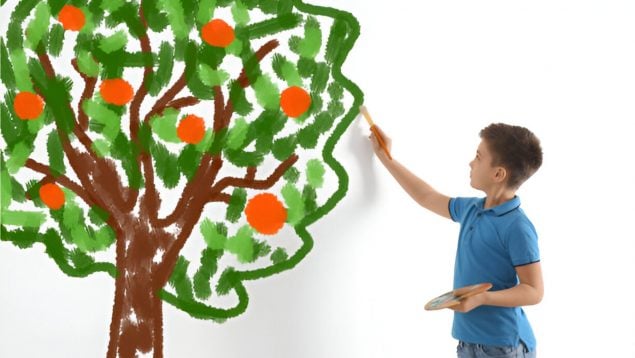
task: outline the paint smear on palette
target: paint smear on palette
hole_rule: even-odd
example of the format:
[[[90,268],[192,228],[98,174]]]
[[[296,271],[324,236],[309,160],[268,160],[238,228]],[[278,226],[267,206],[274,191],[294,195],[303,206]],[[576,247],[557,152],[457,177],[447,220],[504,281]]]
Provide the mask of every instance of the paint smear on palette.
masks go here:
[[[249,300],[243,281],[264,278],[295,267],[314,245],[306,227],[328,213],[344,197],[349,183],[344,168],[332,157],[333,148],[358,112],[364,96],[357,86],[342,74],[341,67],[358,36],[360,26],[350,13],[291,0],[221,1],[146,1],[142,10],[137,2],[106,1],[70,4],[22,0],[12,9],[11,20],[1,42],[2,81],[7,90],[1,105],[3,150],[0,156],[2,226],[1,239],[24,249],[39,243],[65,274],[79,278],[103,271],[114,278],[115,292],[107,357],[133,357],[139,352],[163,356],[163,303],[168,303],[196,318],[221,322],[244,312]],[[198,240],[202,249],[193,257],[188,257],[183,247]],[[285,245],[284,232],[295,234],[295,250]],[[46,138],[46,148],[36,148],[35,138],[41,131]],[[218,304],[232,291],[237,299],[228,305]],[[27,172],[32,177],[22,182],[14,173]],[[44,151],[48,154],[43,159],[33,154]],[[113,257],[111,262],[97,260],[102,257]],[[126,74],[138,72],[140,80]],[[238,73],[231,66],[243,66]],[[62,71],[70,64],[71,72]]]

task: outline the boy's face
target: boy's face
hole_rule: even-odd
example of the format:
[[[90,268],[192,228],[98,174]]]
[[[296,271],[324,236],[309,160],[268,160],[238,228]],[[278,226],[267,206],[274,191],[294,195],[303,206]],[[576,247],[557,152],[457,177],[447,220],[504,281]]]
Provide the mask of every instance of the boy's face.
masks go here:
[[[493,167],[492,164],[493,157],[485,141],[481,140],[476,152],[475,158],[469,163],[471,169],[470,174],[470,185],[475,189],[487,192],[494,185],[501,182],[501,171],[505,171],[501,166]]]

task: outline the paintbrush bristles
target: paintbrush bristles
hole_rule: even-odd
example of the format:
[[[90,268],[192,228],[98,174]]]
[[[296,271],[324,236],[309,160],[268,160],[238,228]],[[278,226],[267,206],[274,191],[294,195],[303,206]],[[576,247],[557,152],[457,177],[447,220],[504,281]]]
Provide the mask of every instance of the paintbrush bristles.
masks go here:
[[[374,123],[369,113],[364,105],[363,105],[361,106],[360,107],[360,111],[368,123],[372,128],[374,125]]]

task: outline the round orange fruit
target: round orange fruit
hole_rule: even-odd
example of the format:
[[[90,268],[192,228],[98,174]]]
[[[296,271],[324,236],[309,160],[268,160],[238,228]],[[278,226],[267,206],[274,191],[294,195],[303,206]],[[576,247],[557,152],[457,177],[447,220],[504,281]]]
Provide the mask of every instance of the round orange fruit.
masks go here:
[[[275,195],[268,193],[263,193],[257,195],[250,199],[245,208],[245,212],[247,220],[251,227],[252,227],[261,234],[272,235],[276,233],[282,228],[286,221],[287,217],[287,211],[283,204],[278,199]]]

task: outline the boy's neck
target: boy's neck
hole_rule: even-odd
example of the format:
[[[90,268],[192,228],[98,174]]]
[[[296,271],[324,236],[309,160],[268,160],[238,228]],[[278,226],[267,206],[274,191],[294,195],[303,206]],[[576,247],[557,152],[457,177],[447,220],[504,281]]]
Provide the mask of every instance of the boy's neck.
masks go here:
[[[506,202],[513,199],[516,195],[516,191],[505,187],[495,188],[485,193],[487,194],[484,205],[484,209],[488,209],[497,206]]]

